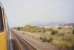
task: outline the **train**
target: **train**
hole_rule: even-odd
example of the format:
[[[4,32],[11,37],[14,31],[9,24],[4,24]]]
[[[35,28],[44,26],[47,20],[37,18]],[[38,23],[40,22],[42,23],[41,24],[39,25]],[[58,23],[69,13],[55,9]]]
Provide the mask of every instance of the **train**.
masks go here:
[[[9,46],[8,48],[9,44],[9,40],[8,37],[9,39],[8,32],[8,26],[7,17],[5,13],[4,8],[1,2],[0,4],[0,50],[8,50]]]

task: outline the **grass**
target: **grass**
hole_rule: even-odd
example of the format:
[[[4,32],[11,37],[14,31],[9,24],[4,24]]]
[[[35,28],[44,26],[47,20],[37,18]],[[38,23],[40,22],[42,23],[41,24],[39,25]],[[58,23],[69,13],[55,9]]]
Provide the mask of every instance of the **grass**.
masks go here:
[[[35,26],[33,27],[33,26],[28,26],[23,28],[25,28],[24,31],[28,31],[28,32],[31,32],[32,34],[34,34],[34,37],[37,36],[37,34],[39,34],[42,35],[39,37],[42,42],[47,42],[52,44],[60,48],[73,48],[74,47],[74,28],[65,28],[65,27],[59,27],[55,29],[54,28],[40,28],[41,27]],[[18,28],[19,29],[19,28]],[[36,34],[36,35],[35,35]]]

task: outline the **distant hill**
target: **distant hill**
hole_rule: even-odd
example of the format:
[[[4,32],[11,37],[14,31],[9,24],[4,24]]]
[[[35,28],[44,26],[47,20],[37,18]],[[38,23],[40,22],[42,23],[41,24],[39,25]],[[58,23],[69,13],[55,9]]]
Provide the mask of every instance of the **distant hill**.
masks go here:
[[[67,24],[63,24],[69,26],[74,26],[74,23],[65,23]]]
[[[47,23],[49,22],[45,23],[47,22],[42,23],[38,22],[40,23],[37,22],[35,23],[33,23],[33,25],[42,26],[57,26],[55,25],[64,26],[74,26],[74,23],[53,23],[55,22],[49,23],[51,22]]]

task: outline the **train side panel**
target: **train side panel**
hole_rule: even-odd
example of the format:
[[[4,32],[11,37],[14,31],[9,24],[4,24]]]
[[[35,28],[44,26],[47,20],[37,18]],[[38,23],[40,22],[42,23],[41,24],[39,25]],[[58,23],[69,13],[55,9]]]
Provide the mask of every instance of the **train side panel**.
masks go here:
[[[0,50],[7,50],[8,46],[7,48],[7,36],[6,32],[0,32]]]

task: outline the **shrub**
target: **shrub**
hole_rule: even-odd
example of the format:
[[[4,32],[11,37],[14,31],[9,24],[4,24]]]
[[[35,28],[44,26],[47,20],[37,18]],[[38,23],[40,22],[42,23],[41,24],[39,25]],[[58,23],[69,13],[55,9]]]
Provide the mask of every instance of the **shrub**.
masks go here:
[[[73,27],[72,34],[74,34],[74,29]]]

